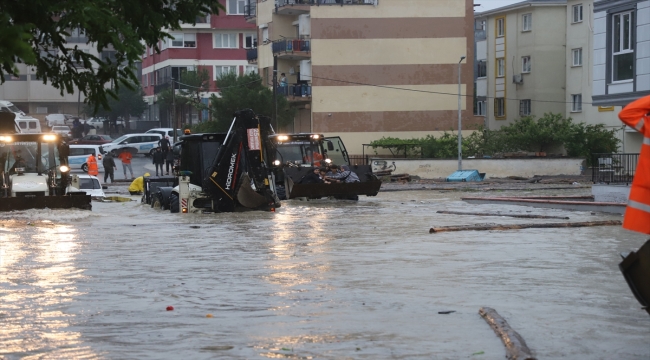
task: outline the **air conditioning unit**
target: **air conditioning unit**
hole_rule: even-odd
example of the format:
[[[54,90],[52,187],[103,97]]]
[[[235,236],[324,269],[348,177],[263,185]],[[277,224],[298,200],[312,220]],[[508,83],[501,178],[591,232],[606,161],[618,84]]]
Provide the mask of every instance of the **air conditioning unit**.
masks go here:
[[[523,79],[522,75],[518,74],[520,75],[513,75],[513,83],[518,84],[523,84]]]

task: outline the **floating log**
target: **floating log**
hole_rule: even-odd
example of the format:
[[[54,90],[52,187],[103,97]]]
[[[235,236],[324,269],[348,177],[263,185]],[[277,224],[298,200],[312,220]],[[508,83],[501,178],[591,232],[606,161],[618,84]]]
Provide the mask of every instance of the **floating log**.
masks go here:
[[[487,307],[482,307],[479,311],[480,316],[482,316],[503,342],[506,348],[506,358],[510,360],[535,360],[536,358],[532,354],[525,341],[517,332],[512,329],[505,319],[498,314],[494,309]]]
[[[468,226],[453,226],[433,228],[429,229],[429,233],[433,233],[457,231],[469,231],[502,230],[524,229],[529,228],[552,228],[575,227],[604,226],[614,226],[623,224],[620,220],[609,220],[605,221],[577,222],[559,223],[527,224],[480,225]]]
[[[462,215],[490,216],[502,216],[520,218],[528,218],[551,219],[569,219],[569,217],[552,216],[540,215],[525,215],[513,214],[491,213],[483,213],[467,212],[445,211],[437,211],[437,213],[445,214]]]

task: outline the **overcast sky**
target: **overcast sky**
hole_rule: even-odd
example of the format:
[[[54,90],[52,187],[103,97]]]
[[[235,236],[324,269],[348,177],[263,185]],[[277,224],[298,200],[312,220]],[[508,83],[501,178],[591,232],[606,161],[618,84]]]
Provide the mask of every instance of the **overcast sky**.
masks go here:
[[[523,1],[524,0],[474,0],[474,4],[482,6],[475,6],[474,8],[476,12],[481,12],[508,5]]]

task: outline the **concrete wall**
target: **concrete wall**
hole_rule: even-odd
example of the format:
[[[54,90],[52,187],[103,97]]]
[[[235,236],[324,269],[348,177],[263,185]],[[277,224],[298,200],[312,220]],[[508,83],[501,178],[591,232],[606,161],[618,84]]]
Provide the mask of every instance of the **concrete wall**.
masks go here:
[[[606,202],[627,203],[629,196],[631,186],[627,185],[617,185],[597,184],[592,185],[592,195],[594,195],[594,201],[599,202]]]
[[[475,169],[482,173],[486,173],[486,178],[502,178],[510,176],[532,177],[536,175],[546,176],[565,175],[580,175],[584,160],[579,158],[572,158],[542,159],[532,158],[530,159],[463,159],[462,166],[465,170]],[[373,171],[377,171],[385,160],[389,166],[395,163],[395,169],[392,173],[406,173],[426,179],[436,179],[445,178],[458,170],[458,160],[399,159],[371,159]]]

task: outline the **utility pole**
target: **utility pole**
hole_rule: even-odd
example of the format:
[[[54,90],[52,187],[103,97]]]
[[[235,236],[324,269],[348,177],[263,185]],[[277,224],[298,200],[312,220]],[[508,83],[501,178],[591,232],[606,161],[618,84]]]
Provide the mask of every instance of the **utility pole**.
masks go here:
[[[275,131],[279,131],[278,127],[277,110],[277,55],[272,58],[274,59],[273,64],[273,106],[272,123],[275,124]]]
[[[176,143],[177,139],[177,125],[176,118],[175,97],[175,92],[176,88],[173,76],[171,79],[172,97],[172,105],[171,124],[172,122],[174,128],[173,137],[173,143]]]
[[[458,171],[462,170],[462,144],[461,123],[461,64],[465,57],[466,56],[462,56],[458,64]]]

